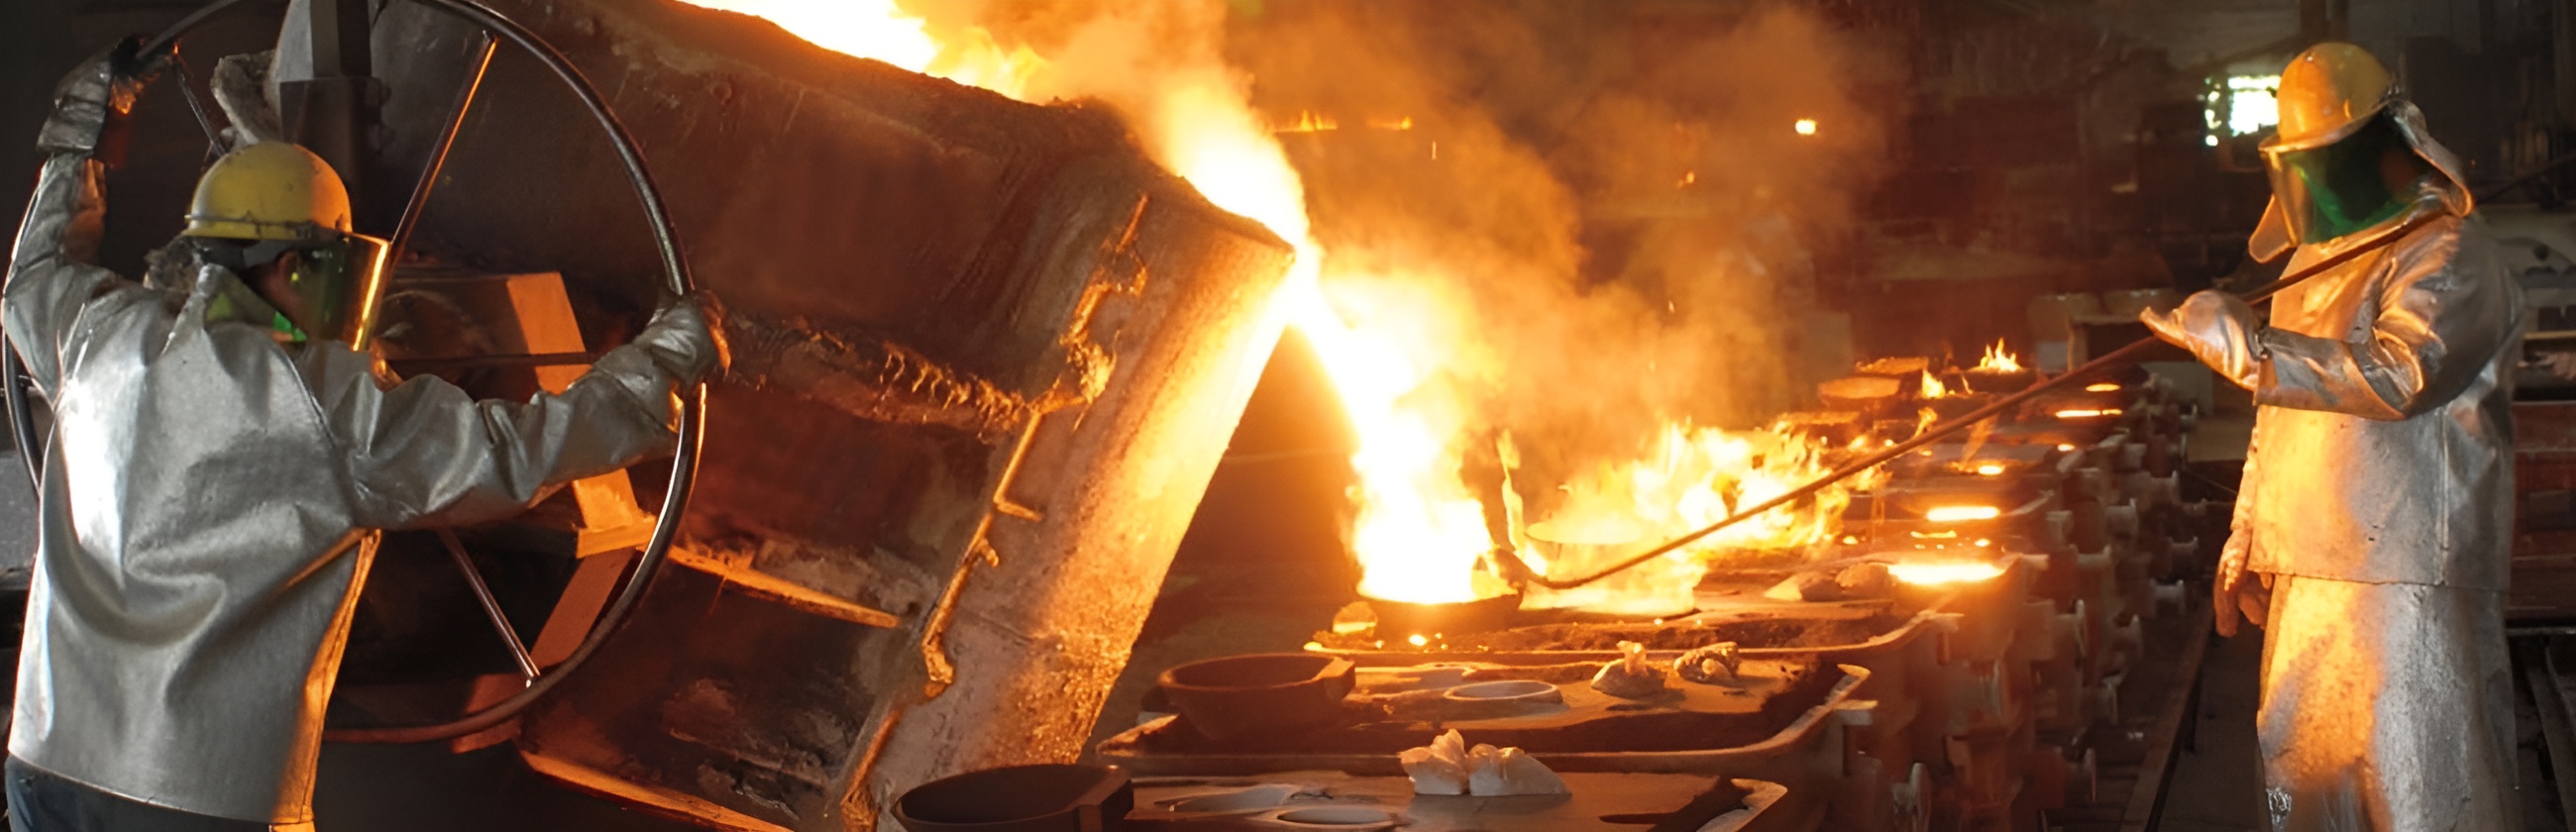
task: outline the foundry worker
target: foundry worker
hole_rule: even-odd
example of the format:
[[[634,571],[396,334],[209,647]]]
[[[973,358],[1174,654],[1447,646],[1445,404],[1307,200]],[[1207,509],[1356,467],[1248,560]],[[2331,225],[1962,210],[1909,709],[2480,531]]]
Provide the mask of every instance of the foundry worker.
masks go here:
[[[2456,159],[2427,134],[2421,112],[2399,96],[2385,67],[2357,46],[2326,42],[2299,54],[2281,75],[2279,134],[2261,145],[2274,196],[2249,245],[2257,259],[2271,260],[2295,246],[2290,271],[2356,249],[2365,253],[2273,297],[2268,323],[2231,294],[2201,291],[2169,315],[2147,312],[2145,323],[2252,393],[2258,407],[2252,443],[2215,587],[2219,631],[2233,635],[2239,613],[2267,630],[2258,728],[2272,830],[2498,830],[2515,828],[2513,710],[2501,613],[2511,529],[2510,375],[2519,356],[2522,305],[2489,235],[2475,222]]]
[[[349,200],[338,177],[319,157],[287,143],[254,143],[230,151],[203,174],[178,250],[198,260],[184,286],[144,286],[92,265],[100,235],[102,162],[92,157],[144,81],[129,48],[83,66],[62,82],[38,145],[48,155],[16,244],[5,292],[6,333],[56,414],[40,495],[40,543],[27,615],[5,779],[13,830],[245,830],[308,827],[321,720],[380,529],[480,521],[516,513],[557,483],[610,471],[674,444],[678,390],[720,366],[723,354],[704,307],[694,299],[665,306],[631,343],[610,352],[564,392],[517,403],[477,400],[433,377],[391,384],[360,350],[381,286],[382,244],[349,233]]]

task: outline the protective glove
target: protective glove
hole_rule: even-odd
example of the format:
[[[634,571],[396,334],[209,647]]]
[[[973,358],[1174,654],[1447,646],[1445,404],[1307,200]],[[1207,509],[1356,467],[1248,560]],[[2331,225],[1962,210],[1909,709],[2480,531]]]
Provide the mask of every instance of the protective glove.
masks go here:
[[[730,366],[729,348],[722,333],[722,308],[711,296],[701,290],[666,303],[631,343],[642,348],[659,368],[677,380],[682,387],[694,385],[712,372]]]
[[[113,149],[115,137],[137,94],[169,64],[167,48],[149,55],[141,54],[141,39],[131,37],[87,60],[58,83],[54,93],[55,108],[38,136],[38,148],[49,153],[97,154],[102,148]]]
[[[2268,579],[2249,570],[2250,553],[2256,541],[2249,517],[2251,502],[2240,495],[2231,514],[2230,533],[2223,546],[2213,577],[2212,596],[2214,626],[2219,635],[2231,637],[2237,633],[2240,616],[2260,628],[2265,627],[2270,603]],[[2260,459],[2250,451],[2262,444],[2259,429],[2249,446],[2249,459]],[[2252,479],[2256,462],[2249,462],[2246,471],[2248,482]]]
[[[2231,534],[2223,547],[2213,582],[2213,613],[2216,630],[2221,636],[2232,637],[2237,633],[2240,614],[2260,627],[2264,625],[2261,612],[2246,609],[2247,591],[2248,536],[2240,532]]]
[[[2206,289],[2192,295],[2171,313],[2161,313],[2152,309],[2142,310],[2138,318],[2161,338],[2190,350],[2200,361],[2242,388],[2253,389],[2258,382],[2260,363],[2265,357],[2256,339],[2263,326],[2250,305],[2232,294]]]

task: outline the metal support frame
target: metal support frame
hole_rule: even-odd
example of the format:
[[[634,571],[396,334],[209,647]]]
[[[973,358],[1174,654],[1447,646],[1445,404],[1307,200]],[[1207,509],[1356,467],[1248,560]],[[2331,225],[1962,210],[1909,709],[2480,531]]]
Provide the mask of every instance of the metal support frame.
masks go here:
[[[365,173],[372,158],[371,140],[380,83],[373,75],[371,36],[372,3],[367,0],[299,0],[286,22],[287,34],[302,33],[302,38],[281,35],[278,88],[281,120],[290,137],[325,160],[341,175],[354,205],[366,203]]]
[[[510,621],[453,530],[442,526],[435,531],[443,546],[467,581],[480,606],[508,649],[518,668],[524,682],[533,681],[541,672]]]

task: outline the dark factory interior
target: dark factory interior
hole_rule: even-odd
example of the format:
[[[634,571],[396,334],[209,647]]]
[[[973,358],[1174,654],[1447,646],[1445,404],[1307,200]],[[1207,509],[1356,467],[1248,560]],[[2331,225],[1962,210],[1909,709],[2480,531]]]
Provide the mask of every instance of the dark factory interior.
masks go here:
[[[2576,830],[2576,681],[2576,0],[8,0],[0,5],[0,190],[22,214],[5,288],[9,430],[0,439],[0,609],[13,676],[5,803],[12,830],[1306,830],[1722,832]]]

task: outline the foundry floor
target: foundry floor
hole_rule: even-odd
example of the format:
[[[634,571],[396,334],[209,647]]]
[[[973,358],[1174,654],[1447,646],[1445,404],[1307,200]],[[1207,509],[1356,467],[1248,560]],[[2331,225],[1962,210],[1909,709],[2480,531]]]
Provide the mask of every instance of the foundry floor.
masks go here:
[[[2258,697],[2257,677],[2261,653],[2261,639],[2259,633],[2215,640],[2209,647],[2201,671],[2201,696],[2193,746],[2179,750],[2167,792],[2160,830],[2164,832],[2250,832],[2262,829],[2259,759],[2254,734],[2254,715]]]
[[[2258,632],[2213,641],[2203,667],[2196,749],[2182,750],[2177,759],[2158,832],[2259,832],[2263,830],[2260,762],[2254,731],[2262,641]],[[2524,830],[2537,832],[2571,829],[2556,800],[2533,705],[2522,675],[2528,667],[2516,667],[2520,772],[2518,793]]]

